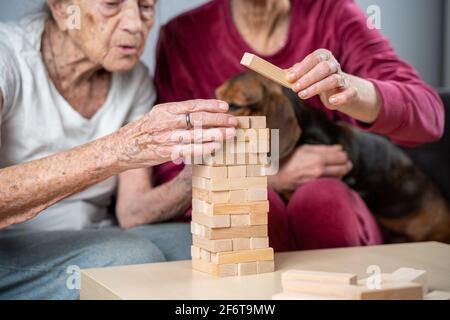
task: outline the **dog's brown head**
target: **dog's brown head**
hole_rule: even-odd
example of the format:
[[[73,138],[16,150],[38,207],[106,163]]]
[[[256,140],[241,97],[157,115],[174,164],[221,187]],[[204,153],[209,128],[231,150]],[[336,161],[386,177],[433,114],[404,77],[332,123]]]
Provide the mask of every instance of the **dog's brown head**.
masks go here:
[[[248,71],[237,76],[227,81],[216,90],[216,98],[225,101],[230,105],[230,113],[237,116],[266,116],[268,128],[280,130],[280,159],[283,160],[292,153],[301,135],[301,130],[296,117],[292,104],[284,94],[281,86],[263,77],[252,71]]]

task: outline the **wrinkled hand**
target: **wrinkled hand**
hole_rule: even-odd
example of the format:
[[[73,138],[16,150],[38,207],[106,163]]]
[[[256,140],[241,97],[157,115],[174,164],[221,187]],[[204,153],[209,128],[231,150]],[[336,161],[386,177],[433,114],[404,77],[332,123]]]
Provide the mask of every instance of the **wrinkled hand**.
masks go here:
[[[200,156],[210,154],[222,146],[220,142],[234,136],[237,123],[236,117],[226,114],[229,105],[219,100],[194,100],[189,101],[156,105],[150,112],[141,119],[124,127],[114,135],[114,143],[119,164],[127,170],[157,165],[171,160],[173,161],[192,156]],[[193,128],[187,128],[186,119],[186,114],[190,114],[190,120]]]
[[[293,84],[292,88],[298,95],[301,99],[305,100],[317,95],[319,95],[322,102],[326,107],[332,110],[338,110],[358,120],[368,123],[373,123],[378,117],[381,107],[380,99],[377,91],[372,82],[343,72],[340,64],[330,51],[325,49],[318,49],[303,60],[287,70],[287,78],[289,82]]]
[[[332,177],[341,178],[349,173],[352,168],[352,163],[350,162],[347,154],[340,145],[333,146],[317,145],[303,145],[296,150],[287,163],[283,165],[277,175],[271,178],[270,182],[273,188],[279,192],[290,192],[294,191],[300,186],[306,183],[314,180],[320,177]]]

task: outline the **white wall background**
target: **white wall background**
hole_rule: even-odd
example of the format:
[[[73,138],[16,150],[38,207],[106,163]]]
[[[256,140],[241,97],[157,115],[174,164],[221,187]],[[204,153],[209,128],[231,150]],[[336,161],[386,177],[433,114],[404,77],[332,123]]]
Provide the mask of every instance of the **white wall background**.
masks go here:
[[[450,39],[450,21],[445,31],[444,20],[450,20],[450,0],[355,0],[365,12],[369,5],[379,5],[381,10],[382,33],[391,39],[394,47],[401,57],[413,64],[427,82],[434,86],[442,86],[445,80],[447,85],[450,85]],[[153,72],[154,66],[154,52],[159,26],[178,14],[208,1],[209,0],[159,0],[158,17],[155,27],[151,34],[147,50],[143,58]],[[14,20],[30,11],[35,10],[42,5],[42,0],[0,0],[0,21]],[[444,54],[447,59],[446,67],[447,71],[444,71]],[[444,11],[448,12],[447,19],[444,19]],[[446,53],[444,53],[445,40],[446,38]]]

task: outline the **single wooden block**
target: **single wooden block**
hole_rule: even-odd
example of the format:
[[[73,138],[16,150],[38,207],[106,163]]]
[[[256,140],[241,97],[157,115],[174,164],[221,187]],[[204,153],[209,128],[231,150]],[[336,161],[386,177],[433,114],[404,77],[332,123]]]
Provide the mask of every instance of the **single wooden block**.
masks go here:
[[[425,294],[424,300],[450,300],[450,292],[440,291],[435,290],[437,291],[432,291],[426,295]]]
[[[211,240],[226,239],[240,238],[249,237],[247,238],[256,237],[268,237],[267,225],[258,225],[256,226],[246,226],[238,227],[222,228],[212,229],[208,227],[202,226],[205,233],[203,237]]]
[[[252,116],[254,117],[250,117],[250,128],[255,129],[260,129],[267,128],[266,117],[264,116]]]
[[[269,201],[258,201],[256,202],[230,203],[226,204],[210,204],[211,208],[206,208],[204,213],[208,214],[217,215],[223,215],[221,214],[228,215],[240,214],[263,213],[267,213],[269,210]]]
[[[383,284],[395,282],[413,282],[422,285],[424,292],[424,296],[428,291],[428,285],[426,271],[424,270],[419,270],[411,268],[401,268],[391,273],[382,273],[373,277],[380,277],[373,280],[380,281],[380,284]],[[367,286],[367,281],[369,277],[358,280],[358,284],[362,285]]]
[[[383,284],[380,289],[370,289],[364,286],[352,285],[329,282],[331,283],[316,281],[306,281],[287,279],[282,279],[282,285],[284,290],[308,294],[349,299],[354,300],[419,300],[423,299],[423,291],[421,285],[414,283],[401,283],[399,282]]]
[[[248,226],[263,225],[267,225],[268,223],[268,213],[266,212],[253,212],[255,213],[245,214],[246,215],[238,214],[232,214],[230,217],[231,227],[240,226]]]
[[[246,177],[247,167],[245,166],[229,166],[228,168],[227,166],[228,174],[227,178],[244,178]]]
[[[214,276],[220,277],[237,276],[238,274],[238,266],[237,264],[227,265],[221,265],[215,264],[199,259],[192,259],[192,268],[197,271],[210,274]]]
[[[235,142],[240,141],[246,142],[253,141],[263,140],[264,141],[270,141],[270,129],[268,128],[252,128],[248,129],[237,129],[236,131],[236,135],[234,140]]]
[[[428,291],[428,283],[427,274],[425,270],[421,270],[410,268],[400,268],[393,272],[392,277],[396,280],[394,281],[403,282],[413,282],[422,285],[425,295]]]
[[[269,261],[257,261],[257,273],[259,274],[266,273],[270,273],[275,271],[275,264],[273,260]]]
[[[250,202],[260,201],[264,201],[268,200],[268,189],[266,188],[251,188],[253,189],[248,189],[246,193],[246,200]]]
[[[252,275],[257,274],[257,262],[248,262],[244,263],[239,263],[238,266],[238,274],[239,276]]]
[[[247,191],[243,190],[232,190],[234,191],[229,191],[229,203],[242,203],[246,201],[247,201]]]
[[[249,177],[257,177],[266,176],[266,170],[265,166],[261,165],[248,165],[247,168],[246,176]]]
[[[211,191],[200,189],[193,187],[192,192],[192,197],[195,199],[201,200],[210,203],[226,203],[230,202],[230,195],[231,197],[230,191]],[[238,201],[241,202],[243,201]]]
[[[238,123],[237,128],[240,129],[245,129],[250,128],[250,121],[249,117],[245,116],[241,116],[243,117],[236,117]]]
[[[313,301],[322,300],[347,300],[343,298],[330,297],[317,295],[313,295],[300,293],[285,291],[281,292],[272,296],[272,300],[315,300]]]
[[[253,249],[259,249],[268,248],[269,246],[269,238],[267,237],[257,237],[259,238],[252,237],[254,238],[250,238],[250,248]]]
[[[192,213],[192,221],[198,224],[210,227],[211,228],[224,228],[229,227],[231,226],[230,215],[208,215],[203,213],[197,212],[193,210]]]
[[[193,245],[200,248],[207,250],[213,253],[227,251],[233,251],[233,243],[231,239],[215,240],[211,240],[198,236],[194,234],[193,237]]]
[[[231,215],[230,218],[231,223],[231,227],[242,226],[247,226],[251,225],[250,222],[250,215]]]
[[[201,257],[201,250],[200,248],[193,245],[192,247],[191,245],[191,257],[193,258],[200,259]]]
[[[250,141],[245,143],[247,143],[246,148],[246,152],[251,153],[269,153],[270,151],[270,142],[267,140],[258,140],[256,141]]]
[[[242,190],[246,190],[252,188],[267,188],[267,177],[234,178],[228,179],[211,179],[200,177],[193,177],[192,179],[194,188],[201,189],[209,191],[221,191]]]
[[[191,222],[191,233],[193,234],[201,237],[205,237],[206,235],[206,227],[202,225],[198,224],[194,222]]]
[[[357,284],[357,275],[348,273],[324,272],[319,271],[299,270],[290,270],[282,273],[282,280],[287,282],[291,280],[296,280],[318,282],[330,283],[345,284],[350,284],[354,285]]]
[[[206,262],[211,262],[211,253],[208,251],[204,249],[200,249],[200,254],[201,260],[208,261]]]
[[[245,53],[241,60],[241,64],[252,70],[273,81],[274,81],[287,88],[291,88],[291,84],[288,82],[287,78],[286,71],[253,54]]]
[[[274,258],[274,253],[272,248],[266,248],[264,249],[244,250],[240,251],[214,253],[214,262],[218,264],[229,264],[249,262],[264,261],[268,261],[266,260],[272,261]]]
[[[237,251],[248,250],[252,249],[250,245],[250,238],[236,238],[232,239],[232,251]]]
[[[216,167],[201,165],[193,165],[193,176],[208,178],[227,178],[227,168],[226,166],[220,167]]]

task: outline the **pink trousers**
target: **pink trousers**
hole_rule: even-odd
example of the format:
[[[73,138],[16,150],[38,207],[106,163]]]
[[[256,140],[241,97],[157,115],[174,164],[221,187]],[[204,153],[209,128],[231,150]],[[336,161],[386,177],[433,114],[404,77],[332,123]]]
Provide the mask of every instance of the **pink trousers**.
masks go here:
[[[276,192],[269,189],[270,212],[269,217],[269,239],[271,247],[276,251],[285,251],[358,246],[382,244],[382,237],[376,221],[364,202],[359,195],[340,180],[329,178],[321,178],[304,185],[297,189],[287,205]]]

